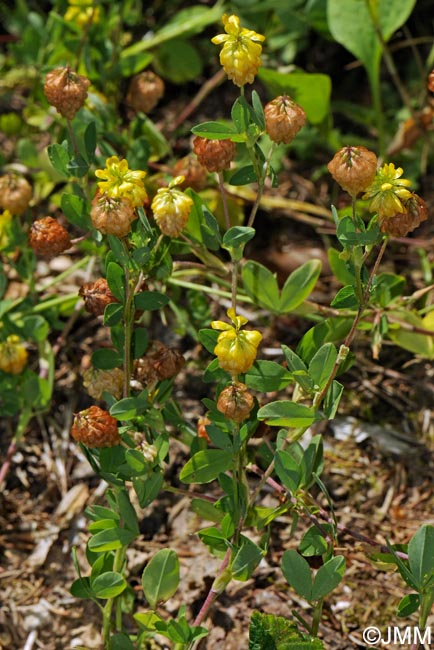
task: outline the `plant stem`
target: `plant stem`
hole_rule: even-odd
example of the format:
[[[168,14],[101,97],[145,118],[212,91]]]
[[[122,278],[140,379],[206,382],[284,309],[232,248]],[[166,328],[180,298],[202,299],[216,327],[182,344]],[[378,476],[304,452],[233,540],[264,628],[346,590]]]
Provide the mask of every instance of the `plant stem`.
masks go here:
[[[227,199],[227,195],[224,183],[223,172],[219,170],[218,175],[218,180],[219,188],[222,200],[223,209],[225,220],[226,229],[229,230],[231,226],[228,206]]]

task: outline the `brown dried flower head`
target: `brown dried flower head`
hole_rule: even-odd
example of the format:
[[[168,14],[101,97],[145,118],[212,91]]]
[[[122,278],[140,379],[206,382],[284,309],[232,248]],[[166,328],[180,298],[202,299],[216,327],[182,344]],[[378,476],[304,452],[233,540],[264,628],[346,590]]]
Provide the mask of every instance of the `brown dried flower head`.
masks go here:
[[[235,143],[228,139],[206,139],[196,135],[193,140],[193,149],[201,165],[206,168],[209,172],[218,172],[229,168],[236,152],[236,147]]]
[[[66,229],[54,218],[48,216],[37,220],[32,223],[29,234],[29,243],[36,255],[45,259],[51,259],[71,247],[71,239]]]
[[[102,233],[113,235],[119,238],[126,237],[129,233],[131,229],[131,224],[137,217],[135,209],[129,199],[124,197],[112,198],[105,194],[97,193],[92,202],[90,215],[93,226]]]
[[[427,87],[429,91],[434,93],[434,70],[432,70],[429,75],[428,78]]]
[[[234,421],[240,423],[248,418],[254,405],[254,398],[248,391],[246,385],[240,382],[234,382],[220,393],[217,403],[217,408],[225,417]]]
[[[198,192],[206,187],[207,183],[207,170],[202,165],[199,160],[191,155],[187,155],[177,161],[173,168],[173,175],[176,177],[184,177],[184,180],[177,186],[181,189],[184,190],[189,187]]]
[[[172,378],[179,373],[185,363],[183,355],[177,350],[173,348],[169,348],[159,341],[152,341],[145,355],[134,362],[134,378],[143,384],[151,385],[159,381]]]
[[[122,398],[124,374],[120,368],[115,368],[107,370],[89,368],[83,372],[83,384],[89,395],[95,399],[99,400],[103,399],[103,394],[105,391],[117,399]]]
[[[338,151],[327,165],[328,169],[335,180],[340,186],[352,196],[356,196],[361,192],[366,190],[371,184],[375,177],[377,169],[377,155],[363,146],[346,146]]]
[[[136,111],[140,111],[147,113],[153,109],[164,94],[165,89],[165,85],[162,79],[152,71],[144,71],[131,79],[127,93],[126,100],[127,104]]]
[[[105,278],[100,278],[93,282],[85,283],[79,290],[79,296],[83,298],[85,310],[90,313],[96,316],[104,315],[105,307],[109,304],[119,302],[112,293]]]
[[[405,211],[382,220],[380,225],[381,231],[395,237],[403,237],[416,228],[423,222],[427,220],[427,208],[425,202],[417,194],[412,194],[408,200],[404,202]]]
[[[264,110],[266,125],[266,132],[272,141],[278,144],[282,143],[289,144],[305,124],[306,120],[306,115],[304,110],[287,95],[277,97],[264,106]]]
[[[91,448],[113,447],[120,444],[121,440],[118,430],[117,420],[106,411],[97,406],[91,406],[91,407],[76,414],[75,415],[71,430],[71,435],[76,442],[82,443]]]
[[[20,177],[12,173],[8,173],[0,177],[0,204],[4,210],[9,210],[13,215],[20,216],[28,207],[32,197],[32,187],[24,177]]]
[[[46,75],[44,87],[44,92],[49,103],[54,106],[61,115],[71,121],[76,113],[84,104],[90,84],[90,82],[87,78],[72,71],[69,66],[56,68]]]

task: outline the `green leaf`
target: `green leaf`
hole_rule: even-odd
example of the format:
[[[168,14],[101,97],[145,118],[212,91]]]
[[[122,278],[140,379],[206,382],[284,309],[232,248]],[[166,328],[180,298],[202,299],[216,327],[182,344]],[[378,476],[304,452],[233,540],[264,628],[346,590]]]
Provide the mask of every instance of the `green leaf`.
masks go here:
[[[182,84],[196,79],[201,75],[203,67],[203,60],[194,46],[186,40],[178,38],[161,45],[155,52],[154,65],[157,72],[166,79],[175,84]]]
[[[152,54],[147,52],[143,52],[135,54],[134,53],[130,54],[128,52],[129,48],[121,48],[120,59],[119,65],[122,76],[127,77],[134,75],[144,70],[149,65],[153,58]]]
[[[236,129],[229,123],[213,121],[208,121],[192,127],[192,133],[201,137],[211,139],[230,139],[237,135]]]
[[[64,141],[60,144],[54,144],[48,145],[47,150],[48,156],[50,161],[54,168],[60,175],[64,177],[69,177],[71,174],[68,165],[69,165],[70,157],[68,150],[68,145],[66,141]]]
[[[80,178],[84,177],[87,173],[89,169],[89,165],[82,155],[78,152],[74,157],[70,159],[68,163],[67,168],[70,174]]]
[[[354,273],[352,273],[350,269],[346,260],[342,259],[341,252],[334,248],[329,248],[327,252],[329,263],[334,275],[339,281],[342,285],[350,285],[354,284],[355,278]]]
[[[140,507],[145,508],[157,498],[161,491],[164,481],[164,477],[160,469],[156,468],[151,476],[137,478],[133,478],[133,486],[138,498]]]
[[[139,525],[138,521],[137,514],[131,502],[127,490],[122,490],[117,492],[118,511],[122,513],[122,517],[125,527],[133,532],[138,536],[140,534]]]
[[[352,218],[348,216],[342,217],[344,218],[339,219],[336,231],[336,236],[344,248],[348,248],[356,246],[363,246],[372,245],[378,243],[380,236],[380,232],[378,225],[374,224],[370,229],[364,232],[360,232],[356,227]]]
[[[120,323],[122,319],[123,315],[123,305],[118,303],[109,303],[105,308],[104,313],[104,317],[103,321],[105,326],[112,327]]]
[[[210,250],[217,251],[220,247],[221,239],[218,222],[203,200],[201,196],[189,188],[186,193],[193,199],[193,206],[191,210],[186,228],[186,232],[192,235],[194,239],[203,244]]]
[[[409,567],[419,591],[423,591],[426,586],[434,582],[434,526],[427,524],[421,526],[409,542],[408,549],[408,555]]]
[[[259,420],[263,420],[271,426],[302,427],[309,426],[314,422],[321,419],[319,414],[313,409],[302,404],[296,403],[289,400],[283,400],[279,401],[271,402],[259,409],[257,416]]]
[[[292,374],[285,368],[281,365],[275,362],[266,360],[257,360],[245,376],[245,382],[248,387],[263,392],[279,391],[285,388],[294,381]]]
[[[336,318],[327,318],[321,323],[319,323],[309,330],[306,333],[302,338],[297,348],[297,354],[303,359],[305,363],[309,363],[315,354],[324,343],[329,342],[337,342],[345,338],[351,327],[352,320],[349,318]]]
[[[112,349],[100,349],[93,352],[91,359],[91,363],[93,367],[98,369],[105,370],[109,370],[114,368],[118,368],[122,363],[122,356],[116,351]]]
[[[333,528],[331,524],[321,524],[321,532],[315,524],[309,528],[303,536],[299,545],[299,551],[304,557],[321,556],[328,550],[328,543],[323,534],[327,534],[331,537],[333,537]]]
[[[346,564],[344,556],[335,556],[322,565],[315,576],[311,595],[311,600],[318,600],[324,597],[336,588],[343,578]]]
[[[151,631],[155,630],[155,623],[161,621],[161,617],[156,614],[155,612],[151,611],[147,611],[145,612],[141,612],[133,615],[133,617],[138,623],[140,628]]]
[[[252,90],[252,105],[255,113],[256,121],[258,125],[261,130],[265,130],[266,125],[264,112],[261,100],[259,95],[256,90]]]
[[[276,277],[271,271],[261,264],[254,261],[250,260],[245,263],[242,269],[242,280],[245,291],[255,304],[269,310],[274,313],[279,313],[279,306],[280,298],[278,285]]]
[[[103,530],[90,538],[88,545],[89,549],[94,552],[102,552],[115,550],[124,546],[128,546],[137,536],[134,532],[121,528],[117,527],[114,528]]]
[[[315,354],[309,365],[309,374],[315,386],[315,390],[320,390],[325,387],[329,379],[337,359],[337,351],[335,347],[332,343],[325,343]]]
[[[375,21],[384,40],[386,43],[395,31],[404,24],[414,8],[416,0],[403,0],[397,4],[395,0],[379,0],[368,2],[364,0],[328,0],[327,7],[327,16],[329,29],[334,39],[348,50],[363,63],[367,70],[371,81],[377,79],[382,51],[382,46],[376,31]],[[370,14],[370,8],[374,15]]]
[[[232,561],[231,566],[232,577],[236,580],[245,581],[249,579],[260,562],[264,554],[264,551],[252,541],[243,535],[240,537],[241,545],[237,550]]]
[[[161,309],[168,304],[169,300],[168,296],[157,291],[146,291],[137,293],[134,297],[134,302],[137,309],[142,309],[146,311],[157,310]]]
[[[124,577],[119,573],[112,571],[108,571],[96,577],[94,581],[91,582],[92,589],[96,597],[105,599],[110,598],[114,598],[123,592],[127,586],[127,583]]]
[[[97,142],[96,123],[93,119],[86,127],[83,137],[83,143],[84,141],[86,159],[89,164],[93,163],[95,159],[95,153]]]
[[[257,181],[257,177],[255,169],[252,165],[248,165],[236,170],[232,175],[229,180],[229,184],[235,186],[241,186],[245,185],[250,184]]]
[[[107,282],[111,291],[116,298],[121,302],[123,302],[125,295],[125,271],[120,265],[115,262],[110,262],[107,266],[106,276]]]
[[[408,594],[401,599],[398,605],[397,610],[397,616],[402,617],[406,617],[410,616],[419,609],[421,602],[420,594],[415,593],[411,593],[413,594]]]
[[[397,345],[404,349],[431,360],[434,359],[434,330],[432,336],[425,334],[418,333],[415,328],[420,328],[425,329],[423,320],[415,313],[408,311],[399,310],[386,312],[389,324],[388,337]]]
[[[282,350],[285,356],[287,363],[289,369],[293,375],[294,380],[309,394],[313,389],[313,383],[308,373],[307,366],[299,356],[291,349],[287,345],[282,345]]]
[[[302,473],[300,465],[291,454],[284,450],[278,450],[275,455],[276,474],[285,487],[293,493],[297,490],[301,483]]]
[[[280,300],[279,309],[280,313],[289,313],[298,307],[311,293],[317,281],[321,271],[322,265],[320,260],[309,260],[294,271],[290,275],[287,279],[282,289]]]
[[[333,307],[337,309],[357,309],[359,303],[355,293],[353,285],[346,285],[340,289],[330,304]]]
[[[206,500],[197,498],[191,500],[190,509],[199,516],[202,520],[212,522],[219,523],[223,520],[224,515],[223,511],[215,507],[213,504]]]
[[[329,112],[330,108],[331,80],[328,75],[315,73],[295,72],[285,73],[260,67],[258,74],[259,80],[263,82],[273,97],[281,95],[288,95],[298,104],[303,108],[306,113],[307,119],[313,124],[319,124],[325,119]]]
[[[220,334],[220,332],[212,329],[200,329],[198,335],[199,341],[209,353],[213,354],[216,346],[218,337]]]
[[[332,384],[327,392],[323,405],[323,412],[327,419],[332,420],[336,415],[343,392],[344,388],[340,382],[333,380]]]
[[[254,237],[256,232],[254,228],[239,226],[235,226],[228,229],[225,233],[223,237],[222,245],[226,250],[230,250],[232,248],[239,248],[243,249],[246,243]]]
[[[223,450],[215,449],[206,449],[198,452],[188,461],[181,471],[180,478],[184,483],[208,483],[215,479],[221,473],[225,472],[232,465],[232,453]]]
[[[71,586],[70,589],[71,594],[76,598],[80,598],[85,599],[94,598],[95,596],[92,589],[90,585],[90,579],[88,576],[83,578],[79,578],[74,581]]]
[[[180,581],[179,570],[179,560],[176,553],[170,549],[162,549],[156,553],[144,569],[142,576],[142,585],[145,596],[152,609],[156,609],[158,604],[166,601],[173,596],[177,589]]]
[[[323,650],[324,646],[320,640],[299,631],[296,623],[280,616],[254,611],[252,614],[249,629],[249,643],[248,650]]]
[[[301,596],[310,602],[312,599],[312,582],[311,571],[308,563],[298,552],[293,549],[291,549],[284,552],[281,563],[282,572],[289,585]]]
[[[110,636],[110,650],[135,650],[135,647],[129,636],[125,633],[118,632]]]
[[[63,193],[61,196],[61,208],[70,223],[82,229],[87,230],[90,226],[90,220],[88,214],[88,207],[84,198],[70,193]]]

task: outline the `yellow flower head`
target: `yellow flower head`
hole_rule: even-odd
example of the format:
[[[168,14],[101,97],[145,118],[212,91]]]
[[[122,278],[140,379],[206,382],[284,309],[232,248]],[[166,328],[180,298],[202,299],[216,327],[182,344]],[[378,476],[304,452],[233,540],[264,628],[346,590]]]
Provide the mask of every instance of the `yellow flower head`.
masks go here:
[[[185,227],[194,201],[186,194],[175,186],[180,184],[185,180],[184,176],[178,176],[170,183],[168,187],[160,188],[154,198],[151,206],[155,220],[162,233],[171,237],[177,237]]]
[[[369,209],[372,212],[377,212],[380,218],[387,218],[406,211],[404,203],[411,197],[412,193],[407,188],[411,186],[411,181],[407,179],[401,178],[403,171],[399,166],[397,169],[393,163],[385,163],[378,171],[372,183],[363,196],[363,200],[370,200]]]
[[[241,87],[248,83],[253,83],[256,74],[261,63],[260,57],[262,50],[261,42],[265,40],[265,36],[248,29],[240,27],[240,21],[237,15],[233,15],[229,16],[225,14],[222,19],[226,34],[220,34],[210,40],[215,44],[224,44],[220,54],[220,62],[227,75],[237,86]]]
[[[4,248],[8,245],[9,241],[9,232],[12,219],[12,213],[8,210],[4,210],[0,215],[0,250]]]
[[[17,375],[22,372],[27,362],[28,355],[27,351],[17,335],[11,335],[7,337],[6,341],[0,344],[0,370],[6,373]]]
[[[69,0],[69,6],[64,16],[65,21],[74,23],[81,28],[90,23],[98,23],[100,19],[100,8],[94,4],[93,0]]]
[[[126,159],[119,160],[118,156],[111,156],[106,161],[106,168],[101,170],[96,170],[95,174],[97,178],[102,179],[98,184],[101,193],[105,193],[109,198],[127,198],[135,208],[143,205],[147,198],[146,190],[143,183],[143,179],[147,173],[143,171],[135,171],[129,170],[128,163]]]
[[[213,321],[210,326],[214,329],[223,331],[218,338],[214,353],[218,358],[220,367],[232,375],[247,372],[256,359],[257,349],[262,338],[262,334],[258,331],[254,330],[242,330],[241,328],[248,322],[246,318],[236,315],[232,308],[227,311],[228,316],[232,322],[232,325],[222,321]]]

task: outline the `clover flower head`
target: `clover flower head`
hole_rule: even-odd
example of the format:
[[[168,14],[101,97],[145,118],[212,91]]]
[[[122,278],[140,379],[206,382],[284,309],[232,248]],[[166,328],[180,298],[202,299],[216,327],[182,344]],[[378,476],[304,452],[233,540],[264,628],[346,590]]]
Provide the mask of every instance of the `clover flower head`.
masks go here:
[[[185,227],[193,204],[193,200],[181,190],[176,187],[184,182],[184,176],[178,176],[171,181],[168,187],[160,188],[154,198],[151,206],[155,220],[162,233],[170,237],[177,237]]]
[[[24,369],[26,365],[28,357],[27,350],[17,335],[9,335],[5,342],[0,343],[0,370],[6,373],[16,375],[20,374]]]
[[[98,23],[100,20],[100,8],[94,4],[93,0],[69,0],[68,4],[68,8],[64,16],[64,21],[74,23],[81,28],[90,23]]]
[[[244,330],[240,329],[249,321],[242,316],[237,316],[233,308],[227,310],[228,318],[232,321],[232,325],[222,321],[213,321],[210,326],[217,330],[221,330],[214,352],[218,359],[221,368],[234,376],[240,373],[247,372],[254,362],[256,358],[258,346],[262,339],[262,335],[259,331],[253,330]]]
[[[240,26],[240,20],[238,16],[225,14],[222,18],[223,23],[226,34],[220,34],[210,40],[215,44],[224,44],[220,53],[220,61],[229,79],[233,81],[235,85],[241,87],[248,83],[253,83],[256,74],[261,63],[260,57],[262,50],[261,42],[265,40],[265,36],[259,34],[254,31]]]
[[[136,171],[130,170],[126,159],[119,160],[118,156],[113,156],[106,159],[106,168],[97,170],[95,172],[96,177],[102,180],[98,184],[101,193],[105,193],[108,197],[116,199],[121,198],[127,198],[135,208],[143,205],[147,198],[147,194],[143,183],[143,179],[147,173],[143,171]]]
[[[9,233],[12,220],[12,213],[8,210],[4,210],[0,215],[0,250],[4,248],[8,245],[9,241]]]
[[[385,163],[378,171],[372,183],[367,189],[362,199],[370,201],[369,208],[370,212],[377,212],[380,218],[387,218],[406,211],[405,202],[413,195],[409,189],[411,181],[402,177],[403,171],[399,166],[397,169],[393,163]]]

